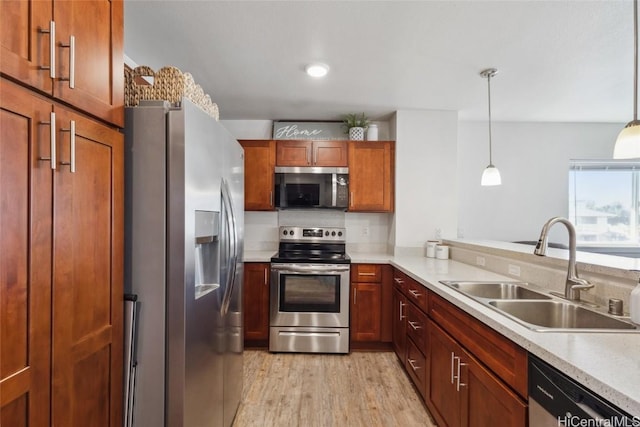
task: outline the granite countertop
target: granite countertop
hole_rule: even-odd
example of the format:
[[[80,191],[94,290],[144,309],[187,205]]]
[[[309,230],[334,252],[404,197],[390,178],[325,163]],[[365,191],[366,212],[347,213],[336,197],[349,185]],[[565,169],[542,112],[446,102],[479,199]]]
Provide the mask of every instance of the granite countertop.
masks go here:
[[[438,282],[445,280],[503,280],[512,281],[513,278],[505,276],[452,260],[440,260],[418,256],[397,256],[385,254],[350,253],[353,263],[388,263],[412,277],[427,288],[476,318],[533,354],[548,362],[586,387],[633,415],[640,416],[640,346],[640,333],[535,332],[486,306]],[[268,262],[274,251],[247,251],[243,259],[247,262]]]

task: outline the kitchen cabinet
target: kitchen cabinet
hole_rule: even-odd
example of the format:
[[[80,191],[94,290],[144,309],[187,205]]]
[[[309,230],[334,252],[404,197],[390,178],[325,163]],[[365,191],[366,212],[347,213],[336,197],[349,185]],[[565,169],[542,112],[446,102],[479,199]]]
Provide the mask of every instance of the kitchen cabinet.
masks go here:
[[[269,332],[269,283],[270,263],[244,263],[243,296],[244,318],[244,336],[245,344],[255,344],[265,346],[268,344]]]
[[[240,143],[244,149],[245,171],[245,210],[250,211],[267,211],[274,210],[274,173],[275,163],[276,141],[272,140],[239,140]]]
[[[350,194],[349,211],[374,212],[394,212],[394,143],[390,141],[348,141],[349,152],[348,156],[349,162],[349,178]]]
[[[367,348],[374,344],[387,345],[391,342],[392,334],[390,319],[392,315],[391,294],[392,290],[391,279],[391,266],[379,264],[351,264],[350,336],[353,348]]]
[[[393,325],[392,342],[394,350],[399,359],[404,362],[406,356],[407,334],[406,308],[408,304],[406,298],[401,291],[401,290],[396,287],[393,291]]]
[[[347,158],[348,152],[346,141],[328,140],[277,140],[276,163],[277,166],[301,166],[346,167],[348,166]]]
[[[0,31],[1,39],[0,66],[3,75],[73,106],[91,115],[119,127],[124,126],[123,4],[122,0],[64,1],[21,0],[0,2]]]
[[[1,420],[8,425],[119,426],[122,419],[123,333],[123,263],[124,178],[123,137],[121,133],[21,87],[2,79],[1,117],[2,141],[0,152],[0,197],[3,201],[0,210],[2,253],[12,255],[5,262],[12,263],[0,279],[0,313],[3,323],[0,339],[2,355]]]
[[[451,337],[437,325],[433,324],[429,327],[430,353],[428,394],[429,398],[429,407],[438,424],[453,426],[527,426],[527,406],[520,398]]]

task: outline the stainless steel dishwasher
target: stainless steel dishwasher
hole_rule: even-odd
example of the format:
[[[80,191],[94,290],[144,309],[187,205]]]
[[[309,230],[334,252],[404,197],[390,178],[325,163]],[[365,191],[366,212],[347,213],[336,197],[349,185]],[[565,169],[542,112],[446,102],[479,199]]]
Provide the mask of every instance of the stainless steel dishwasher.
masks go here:
[[[640,417],[628,414],[586,388],[547,363],[529,354],[529,427],[587,426],[618,426],[625,427],[640,426]]]

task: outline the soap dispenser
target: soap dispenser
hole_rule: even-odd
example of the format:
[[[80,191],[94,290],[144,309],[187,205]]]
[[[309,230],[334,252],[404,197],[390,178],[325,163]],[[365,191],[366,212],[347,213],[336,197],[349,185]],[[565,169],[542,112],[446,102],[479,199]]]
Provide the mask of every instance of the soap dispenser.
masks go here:
[[[640,324],[640,280],[636,287],[632,290],[630,298],[630,313],[631,319],[635,324]]]

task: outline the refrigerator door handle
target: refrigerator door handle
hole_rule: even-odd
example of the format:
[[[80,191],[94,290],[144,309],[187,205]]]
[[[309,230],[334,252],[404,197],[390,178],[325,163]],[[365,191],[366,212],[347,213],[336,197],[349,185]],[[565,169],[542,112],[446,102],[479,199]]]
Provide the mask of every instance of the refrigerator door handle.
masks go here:
[[[224,317],[228,311],[232,292],[234,287],[237,269],[237,250],[238,243],[236,223],[232,202],[228,185],[226,180],[222,178],[221,189],[223,208],[225,209],[226,225],[228,227],[229,243],[230,248],[229,255],[228,264],[230,267],[230,271],[227,277],[227,281],[221,307],[221,313]]]

